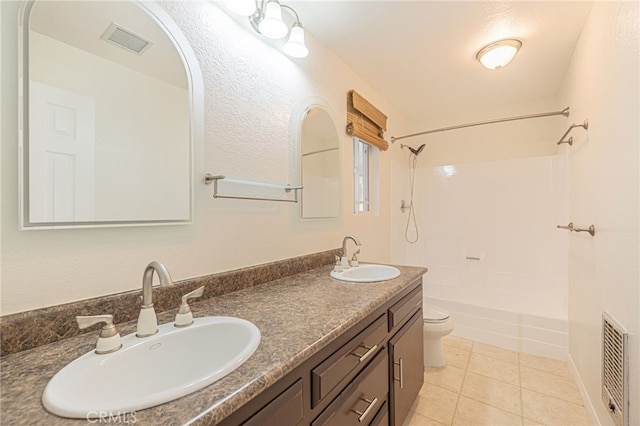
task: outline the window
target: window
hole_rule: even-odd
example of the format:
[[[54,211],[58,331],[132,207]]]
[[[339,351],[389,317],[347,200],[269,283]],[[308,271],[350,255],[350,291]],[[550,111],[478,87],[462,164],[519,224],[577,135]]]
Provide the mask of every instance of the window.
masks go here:
[[[368,144],[358,138],[354,138],[353,166],[354,180],[354,213],[375,211],[377,195],[377,168],[378,148]]]

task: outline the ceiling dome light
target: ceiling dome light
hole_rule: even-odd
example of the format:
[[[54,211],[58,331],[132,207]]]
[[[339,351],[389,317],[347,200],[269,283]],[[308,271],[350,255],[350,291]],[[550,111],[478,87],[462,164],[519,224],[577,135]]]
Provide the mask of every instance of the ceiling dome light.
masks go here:
[[[287,42],[283,47],[284,52],[288,55],[295,58],[303,58],[308,56],[309,51],[305,44],[304,35],[304,31],[300,23],[298,21],[292,26],[289,38]]]
[[[247,17],[253,15],[256,11],[256,4],[255,0],[226,0],[225,5],[233,12],[241,16],[245,16]]]
[[[277,0],[269,0],[266,6],[264,16],[257,26],[261,34],[268,38],[277,39],[284,37],[287,33],[288,29],[282,18],[282,12],[281,7]]]
[[[492,70],[497,70],[507,65],[513,58],[522,46],[522,41],[515,39],[505,39],[490,44],[482,48],[476,55],[476,59],[486,68]]]

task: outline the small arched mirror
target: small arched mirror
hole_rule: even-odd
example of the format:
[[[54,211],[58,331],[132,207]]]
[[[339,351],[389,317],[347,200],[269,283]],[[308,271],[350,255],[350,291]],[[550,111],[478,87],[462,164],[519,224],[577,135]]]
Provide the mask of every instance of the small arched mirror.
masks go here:
[[[313,104],[304,110],[300,132],[301,178],[303,187],[302,196],[301,216],[306,219],[321,218],[336,218],[340,216],[341,190],[340,155],[338,132],[334,122],[327,109],[318,104]]]
[[[202,107],[194,99],[195,90],[202,87],[202,79],[195,56],[185,37],[166,12],[154,2],[120,1],[57,1],[31,0],[23,6],[21,26],[22,135],[21,146],[21,228],[82,227],[191,223],[193,212],[193,184],[192,157],[196,116],[200,118]]]

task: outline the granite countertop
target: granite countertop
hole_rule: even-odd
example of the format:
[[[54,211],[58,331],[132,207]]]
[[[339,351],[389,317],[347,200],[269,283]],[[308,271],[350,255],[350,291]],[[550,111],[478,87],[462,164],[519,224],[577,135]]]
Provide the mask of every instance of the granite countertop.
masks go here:
[[[400,277],[386,282],[359,284],[340,282],[329,277],[331,265],[318,268],[253,287],[190,304],[195,317],[220,315],[241,317],[252,322],[260,329],[262,336],[259,347],[249,360],[231,374],[194,393],[158,406],[138,411],[129,421],[144,425],[169,424],[173,425],[188,424],[199,425],[219,422],[281,378],[423,275],[427,270],[421,267],[398,266],[401,272]],[[94,348],[98,333],[71,338],[0,358],[1,378],[0,404],[1,408],[0,421],[4,424],[45,424],[49,425],[86,424],[87,420],[60,418],[45,411],[41,402],[43,390],[52,376],[71,361]],[[176,311],[172,310],[158,314],[159,323],[172,322]],[[135,332],[135,321],[118,326],[122,336]]]

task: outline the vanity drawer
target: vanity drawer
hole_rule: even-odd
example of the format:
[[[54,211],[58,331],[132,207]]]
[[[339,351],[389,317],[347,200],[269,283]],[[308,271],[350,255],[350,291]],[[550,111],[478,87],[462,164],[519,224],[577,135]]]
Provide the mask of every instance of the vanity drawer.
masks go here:
[[[265,406],[247,421],[242,425],[247,426],[269,426],[296,425],[302,422],[304,413],[303,402],[303,390],[302,380],[299,380]]]
[[[389,424],[389,416],[388,403],[385,401],[373,420],[372,421],[369,426],[388,426]]]
[[[354,377],[358,372],[364,368],[367,364],[380,349],[387,335],[387,322],[386,315],[382,315],[374,322],[323,362],[311,371],[312,405],[314,407],[339,385]]]
[[[414,290],[395,304],[389,308],[388,312],[389,330],[390,331],[397,327],[402,325],[414,313],[422,306],[423,301],[422,290],[422,286],[420,286]]]
[[[323,412],[312,424],[312,426],[320,426],[333,425],[342,426],[375,424],[381,420],[376,414],[386,403],[389,376],[388,369],[388,356],[386,351],[381,351],[368,366]]]

